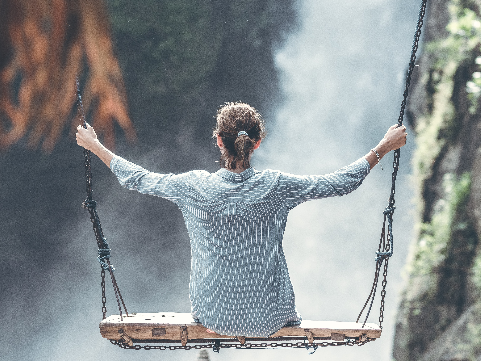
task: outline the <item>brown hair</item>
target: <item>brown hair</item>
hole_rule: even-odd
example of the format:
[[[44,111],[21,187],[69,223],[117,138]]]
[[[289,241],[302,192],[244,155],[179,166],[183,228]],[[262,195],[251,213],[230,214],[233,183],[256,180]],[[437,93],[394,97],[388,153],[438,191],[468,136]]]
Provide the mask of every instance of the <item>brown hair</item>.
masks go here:
[[[249,158],[257,142],[265,137],[266,133],[263,119],[257,110],[250,105],[240,102],[233,103],[229,102],[220,107],[216,114],[217,123],[213,133],[213,137],[220,136],[224,145],[225,150],[221,155],[221,166],[230,169],[235,169],[240,166],[246,169],[250,167]],[[243,131],[248,134],[238,134]]]

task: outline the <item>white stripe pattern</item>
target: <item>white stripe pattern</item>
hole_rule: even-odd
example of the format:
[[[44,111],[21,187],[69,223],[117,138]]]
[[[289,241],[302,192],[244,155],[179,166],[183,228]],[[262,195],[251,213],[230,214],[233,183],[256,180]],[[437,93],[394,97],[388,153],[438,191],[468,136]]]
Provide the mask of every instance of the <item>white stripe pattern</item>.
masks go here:
[[[222,169],[214,173],[198,170],[176,175],[154,173],[116,156],[111,161],[111,168],[121,184],[126,188],[168,199],[177,204],[182,212],[191,242],[191,253],[190,298],[193,316],[206,327],[220,334],[253,337],[266,337],[274,333],[288,323],[300,323],[300,316],[296,311],[294,294],[282,246],[283,236],[289,211],[304,201],[347,194],[358,188],[371,169],[365,157],[336,172],[321,176],[299,176],[271,170],[260,171],[250,168],[239,174]]]

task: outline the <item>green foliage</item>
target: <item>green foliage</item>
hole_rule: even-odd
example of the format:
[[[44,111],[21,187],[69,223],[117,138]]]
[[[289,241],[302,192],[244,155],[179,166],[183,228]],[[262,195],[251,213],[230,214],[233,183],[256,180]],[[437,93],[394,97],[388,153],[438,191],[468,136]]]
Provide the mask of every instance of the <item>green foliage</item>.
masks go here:
[[[466,82],[465,88],[470,104],[469,110],[473,115],[477,108],[478,100],[481,93],[481,19],[474,10],[474,5],[469,1],[453,0],[449,6],[451,20],[447,27],[448,36],[441,40],[428,43],[425,50],[433,60],[433,66],[423,80],[428,91],[428,98],[429,113],[420,119],[417,123],[417,149],[413,158],[415,178],[418,183],[418,189],[423,189],[423,184],[432,174],[432,167],[455,131],[456,125],[456,114],[453,103],[454,79],[456,73],[462,64],[475,70]],[[422,213],[423,204],[419,203],[419,212]]]
[[[479,356],[481,352],[481,303],[475,303],[468,311],[469,315],[465,322],[465,328],[461,328],[455,336],[453,342],[456,346],[456,352],[459,358],[464,360],[475,361],[479,360]]]
[[[471,186],[471,177],[469,173],[465,173],[457,180],[453,174],[446,174],[443,181],[444,194],[444,198],[438,201],[435,207],[435,211],[432,217],[431,222],[422,224],[419,237],[419,241],[416,248],[413,260],[410,266],[412,275],[424,275],[432,273],[446,258],[450,242],[452,242],[452,236],[455,231],[466,228],[467,224],[464,217],[460,217],[460,213],[464,213],[465,206],[469,197]]]
[[[110,0],[109,5],[111,12],[113,28],[120,42],[125,41],[133,42],[129,46],[136,50],[125,57],[127,64],[132,66],[132,70],[142,66],[149,66],[150,76],[143,79],[145,87],[151,91],[150,96],[155,97],[161,96],[167,93],[179,93],[196,89],[214,69],[221,44],[222,32],[216,31],[213,20],[212,5],[210,1],[190,3],[185,1],[174,0],[166,1],[147,1]]]
[[[481,36],[481,20],[475,11],[460,4],[461,0],[453,0],[449,5],[449,9],[451,20],[447,26],[448,36],[440,41],[433,42],[427,45],[427,51],[436,56],[435,67],[440,68],[445,66],[447,62],[452,61],[459,62],[465,59],[473,49],[479,48]]]
[[[469,172],[457,177],[453,174],[447,173],[443,180],[443,196],[436,204],[430,222],[423,223],[420,228],[419,240],[412,250],[412,257],[407,269],[409,273],[409,285],[406,290],[404,307],[407,311],[407,318],[412,326],[406,348],[419,348],[422,343],[432,341],[425,338],[427,332],[434,337],[441,335],[458,316],[458,302],[462,302],[465,296],[465,283],[459,279],[465,279],[473,261],[474,249],[476,245],[476,236],[472,234],[472,228],[466,215],[466,208],[471,190],[471,176]]]
[[[468,325],[467,336],[469,337],[469,341],[471,341],[466,348],[467,348],[469,353],[470,353],[470,360],[476,361],[479,360],[478,356],[481,352],[481,324],[473,323],[469,323]]]
[[[457,47],[462,53],[468,52],[479,46],[479,42],[481,31],[481,22],[476,12],[470,9],[459,6],[459,1],[454,1],[449,7],[452,19],[447,28],[451,36],[446,39],[447,43]]]
[[[433,54],[437,52],[437,56],[436,68],[441,69],[447,66],[449,62],[454,62],[458,64],[465,61],[474,62],[474,68],[478,68],[472,74],[471,79],[466,82],[466,90],[470,103],[470,113],[474,114],[477,108],[478,100],[481,93],[481,72],[479,67],[481,64],[481,56],[473,57],[473,54],[479,54],[481,51],[481,19],[475,11],[469,7],[469,1],[454,0],[449,7],[451,17],[451,21],[447,27],[449,33],[448,37],[439,42],[434,42],[428,45],[428,51]]]
[[[478,252],[477,256],[474,261],[472,269],[472,279],[480,294],[481,294],[481,252]]]
[[[444,67],[442,71],[434,71],[432,77],[434,92],[432,96],[432,113],[427,116],[422,118],[418,123],[416,131],[417,135],[416,142],[417,149],[413,158],[415,175],[415,179],[421,184],[432,175],[432,165],[440,153],[446,142],[446,138],[441,135],[446,134],[452,126],[455,113],[451,98],[453,90],[453,77],[457,67],[455,62],[451,61]]]
[[[447,28],[451,35],[447,40],[451,43],[453,51],[458,51],[458,57],[464,57],[468,58],[471,53],[480,53],[481,41],[481,18],[471,9],[462,7],[458,5],[451,5],[451,11],[453,18]],[[471,104],[469,110],[471,114],[474,114],[477,108],[478,100],[481,93],[481,71],[474,71],[470,80],[466,84],[466,90]],[[481,57],[477,56],[474,61],[479,70],[481,63]]]
[[[290,30],[295,21],[294,0],[246,0],[233,2],[220,0],[145,0],[141,1],[121,0],[107,0],[114,34],[115,46],[125,79],[132,119],[144,147],[174,139],[179,144],[193,144],[198,140],[210,136],[216,108],[224,102],[241,100],[252,104],[262,112],[278,94],[277,74],[272,54],[273,48],[283,40],[286,31]]]
[[[276,39],[282,38],[283,31],[290,25],[289,10],[292,1],[248,0],[233,2],[214,0],[199,1],[191,0],[145,0],[141,1],[121,0],[108,0],[113,30],[120,48],[130,51],[126,54],[119,54],[126,70],[132,72],[144,82],[143,88],[149,89],[149,96],[157,98],[168,95],[173,96],[202,97],[205,91],[205,87],[227,60],[229,65],[238,64],[245,59],[232,59],[233,53],[225,60],[225,53],[235,49],[244,51],[251,62],[255,61],[256,52],[266,53],[272,58],[271,50]],[[149,76],[145,77],[141,73],[141,67],[149,67]],[[260,68],[266,65],[258,64]]]
[[[410,355],[405,359],[419,359],[431,343],[446,331],[465,311],[472,299],[474,283],[481,294],[481,254],[476,253],[479,239],[468,210],[468,203],[471,193],[471,173],[460,174],[471,159],[456,159],[466,147],[461,136],[460,127],[476,119],[472,115],[479,109],[478,100],[481,94],[481,33],[480,2],[472,0],[449,0],[449,7],[451,18],[445,38],[426,45],[425,55],[430,66],[429,70],[424,72],[422,80],[426,98],[422,100],[424,114],[416,120],[416,151],[413,157],[414,175],[418,192],[416,200],[418,206],[417,241],[412,246],[405,274],[409,277],[402,304],[404,341],[401,349]],[[481,328],[475,323],[469,323],[463,331],[455,350],[464,350],[461,355],[479,355]],[[444,175],[442,185],[438,180]]]

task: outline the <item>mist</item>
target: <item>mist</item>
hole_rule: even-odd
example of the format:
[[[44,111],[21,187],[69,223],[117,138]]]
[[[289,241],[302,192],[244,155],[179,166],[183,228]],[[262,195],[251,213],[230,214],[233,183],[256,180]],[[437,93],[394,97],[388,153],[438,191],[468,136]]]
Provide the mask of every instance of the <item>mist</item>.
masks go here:
[[[272,54],[278,74],[281,95],[263,106],[268,136],[254,156],[253,164],[256,169],[275,169],[298,174],[319,174],[331,172],[362,157],[381,140],[388,127],[397,121],[419,6],[418,1],[358,0],[327,1],[299,0],[297,4],[298,25]],[[14,162],[8,159],[9,153],[2,155],[2,168],[13,171],[10,179],[26,179],[35,167],[41,167],[44,177],[54,174],[62,180],[62,185],[49,193],[55,196],[41,196],[48,187],[48,181],[30,186],[16,197],[32,199],[20,208],[13,205],[16,182],[3,183],[2,202],[19,220],[9,217],[2,225],[2,267],[14,270],[16,276],[1,284],[6,318],[2,325],[2,360],[98,360],[102,358],[117,360],[196,360],[199,351],[140,351],[122,350],[101,337],[98,328],[101,316],[99,267],[96,258],[96,246],[87,212],[81,208],[84,186],[81,150],[69,139],[64,142],[69,154],[57,154],[54,162],[48,155],[26,152]],[[359,189],[348,196],[304,203],[290,213],[284,240],[284,248],[296,297],[297,307],[304,319],[346,321],[355,321],[369,293],[374,273],[374,259],[380,236],[383,209],[387,206],[391,183],[392,157],[391,153],[375,167]],[[190,312],[188,289],[190,263],[190,245],[180,211],[171,202],[123,190],[108,169],[93,159],[94,193],[104,231],[112,249],[112,262],[116,268],[116,276],[130,312]],[[396,190],[396,212],[394,216],[394,255],[390,262],[382,338],[362,347],[341,347],[318,349],[313,356],[304,350],[223,350],[218,354],[209,350],[210,360],[243,360],[249,357],[261,360],[297,359],[350,360],[390,360],[395,315],[402,282],[402,270],[412,235],[413,214],[410,158],[414,141],[408,135],[408,143],[402,150]],[[170,156],[173,145],[165,143],[131,149],[128,144],[118,144],[117,153],[153,171],[164,172],[193,169],[216,170],[217,151],[209,134],[210,128],[200,134],[185,128],[172,144],[183,144],[182,153]],[[34,207],[41,220],[15,233],[8,230]],[[57,247],[31,246],[46,228],[50,231],[41,237],[54,239]],[[239,100],[242,94],[231,92],[232,99],[216,99],[213,104],[205,106],[213,117],[219,102]],[[59,200],[63,205],[63,216],[50,217],[51,202]],[[115,296],[108,286],[108,314],[116,312]],[[185,146],[191,138],[205,137],[204,148]],[[369,322],[378,323],[379,291]]]
[[[285,101],[273,110],[275,123],[257,158],[262,167],[280,169],[297,174],[329,173],[354,161],[375,146],[390,126],[397,122],[419,6],[416,1],[401,2],[383,1],[352,1],[330,2],[303,1],[300,7],[302,26],[274,56],[281,75],[281,82]],[[389,153],[372,171],[358,190],[342,198],[334,198],[302,204],[290,213],[284,240],[284,247],[295,292],[297,306],[304,319],[350,321],[356,319],[370,291],[374,274],[374,259],[379,241],[383,217],[382,212],[387,205],[390,192],[393,154]],[[396,185],[396,212],[394,216],[394,256],[390,259],[382,338],[360,348],[329,348],[316,351],[326,360],[390,360],[392,340],[399,294],[403,280],[402,269],[413,232],[412,186],[410,176],[413,139],[408,137],[408,144],[402,148],[400,169]],[[378,323],[380,287],[370,318],[371,322]],[[309,357],[301,354],[294,357]]]

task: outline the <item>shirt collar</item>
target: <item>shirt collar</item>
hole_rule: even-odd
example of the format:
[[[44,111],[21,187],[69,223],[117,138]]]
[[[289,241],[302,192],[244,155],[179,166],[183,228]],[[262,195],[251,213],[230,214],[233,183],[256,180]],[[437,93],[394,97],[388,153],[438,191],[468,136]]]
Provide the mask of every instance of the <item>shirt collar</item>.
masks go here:
[[[234,183],[238,183],[243,182],[250,178],[255,174],[255,170],[251,167],[240,173],[231,172],[225,168],[223,168],[219,169],[216,173],[224,179],[226,180]]]

